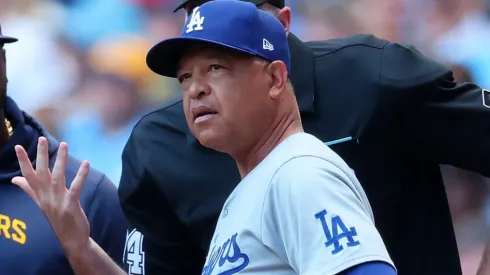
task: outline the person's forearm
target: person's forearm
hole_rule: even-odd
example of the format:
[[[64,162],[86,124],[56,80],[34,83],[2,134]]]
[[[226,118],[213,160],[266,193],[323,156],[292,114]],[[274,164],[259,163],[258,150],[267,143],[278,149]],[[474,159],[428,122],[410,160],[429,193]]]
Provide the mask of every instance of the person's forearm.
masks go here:
[[[80,275],[127,275],[127,273],[116,264],[103,250],[97,243],[91,239],[86,248],[82,249],[65,249],[66,255],[75,274]]]

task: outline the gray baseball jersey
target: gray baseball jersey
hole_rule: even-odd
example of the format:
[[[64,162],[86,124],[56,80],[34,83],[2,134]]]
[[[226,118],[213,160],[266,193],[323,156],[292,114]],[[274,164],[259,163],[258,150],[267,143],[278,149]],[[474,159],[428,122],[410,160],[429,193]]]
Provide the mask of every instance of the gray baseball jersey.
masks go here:
[[[225,202],[213,237],[202,275],[221,274],[273,274],[333,275],[361,263],[373,261],[382,261],[394,266],[388,254],[382,239],[375,227],[372,211],[365,194],[354,173],[340,157],[314,136],[304,133],[297,133],[288,138],[280,144],[253,170],[242,180]]]

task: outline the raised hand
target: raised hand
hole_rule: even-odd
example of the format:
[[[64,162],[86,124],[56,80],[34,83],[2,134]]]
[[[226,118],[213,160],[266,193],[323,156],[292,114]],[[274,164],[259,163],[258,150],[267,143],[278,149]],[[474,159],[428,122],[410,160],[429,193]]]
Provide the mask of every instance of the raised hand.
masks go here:
[[[34,169],[23,146],[16,146],[15,149],[22,173],[23,177],[14,177],[11,182],[18,186],[26,192],[37,203],[48,219],[55,233],[66,253],[75,253],[87,247],[90,242],[90,227],[86,216],[80,204],[79,199],[80,194],[87,177],[90,167],[88,162],[83,162],[80,167],[76,176],[71,185],[69,191],[66,187],[65,172],[68,155],[68,145],[63,142],[60,144],[55,164],[51,173],[49,167],[48,143],[46,138],[40,137],[38,143],[36,165],[36,169]]]

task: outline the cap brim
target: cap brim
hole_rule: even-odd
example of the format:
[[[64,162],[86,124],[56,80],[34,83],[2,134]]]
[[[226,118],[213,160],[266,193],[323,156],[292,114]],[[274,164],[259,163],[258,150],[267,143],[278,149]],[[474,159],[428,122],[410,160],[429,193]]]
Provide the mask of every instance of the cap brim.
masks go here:
[[[162,41],[151,48],[147,55],[146,60],[147,65],[151,70],[157,74],[168,77],[177,78],[177,67],[180,60],[190,46],[203,44],[207,44],[226,48],[255,56],[255,53],[223,43],[200,38],[182,37],[178,37]]]
[[[11,43],[19,41],[17,40],[19,39],[11,37],[0,35],[0,43]]]

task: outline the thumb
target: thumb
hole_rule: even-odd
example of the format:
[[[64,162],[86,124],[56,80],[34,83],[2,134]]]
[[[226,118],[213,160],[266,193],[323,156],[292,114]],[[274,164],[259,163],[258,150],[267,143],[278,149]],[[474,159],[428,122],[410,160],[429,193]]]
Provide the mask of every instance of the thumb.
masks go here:
[[[32,188],[30,186],[27,181],[24,177],[14,177],[11,181],[13,184],[18,186],[19,187],[26,193],[39,205],[40,205],[39,201],[36,194]]]

